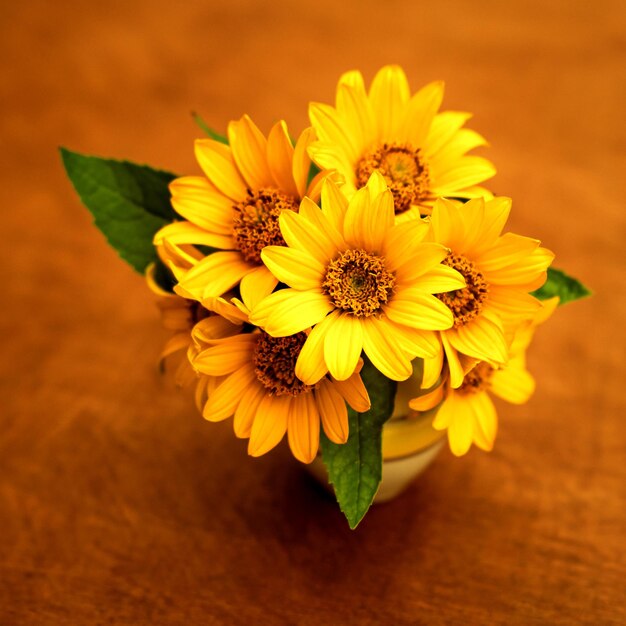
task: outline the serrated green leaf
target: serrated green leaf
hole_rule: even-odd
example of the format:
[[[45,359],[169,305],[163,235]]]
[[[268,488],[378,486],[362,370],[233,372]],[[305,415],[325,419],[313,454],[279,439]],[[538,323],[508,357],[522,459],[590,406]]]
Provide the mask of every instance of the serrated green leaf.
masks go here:
[[[156,260],[156,253],[152,242],[154,234],[163,226],[175,220],[177,216],[171,206],[168,185],[176,176],[171,173],[128,162],[83,155],[61,147],[60,152],[66,172],[83,203],[93,214],[96,226],[102,231],[110,244],[124,260],[140,273],[144,272],[148,264]]]
[[[200,129],[210,138],[214,140],[224,144],[229,145],[227,137],[215,131],[207,125],[200,115],[195,112],[192,112],[192,116],[194,120]]]
[[[336,444],[330,441],[322,431],[321,436],[321,445],[323,460],[328,471],[330,483],[333,485],[338,502],[352,529],[357,526],[368,510],[378,489],[382,476],[382,428],[393,412],[396,383],[383,376],[367,359],[360,373],[369,393],[372,404],[371,409],[365,413],[358,413],[348,407],[349,427],[349,438],[345,444]]]
[[[565,273],[561,270],[553,268],[549,268],[547,272],[547,279],[543,286],[531,294],[541,300],[545,300],[557,296],[560,298],[559,304],[561,305],[592,295],[592,291],[585,287],[581,282]]]

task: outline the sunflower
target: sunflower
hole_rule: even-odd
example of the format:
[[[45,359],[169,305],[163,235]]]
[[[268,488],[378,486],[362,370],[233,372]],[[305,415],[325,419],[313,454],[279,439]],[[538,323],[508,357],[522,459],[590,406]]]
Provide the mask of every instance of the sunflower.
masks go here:
[[[364,186],[373,171],[382,172],[394,197],[395,212],[400,220],[430,214],[435,199],[443,196],[460,198],[491,197],[490,192],[478,185],[492,177],[496,170],[485,158],[465,154],[474,148],[485,145],[486,141],[476,132],[461,127],[472,116],[466,113],[449,111],[438,113],[444,93],[444,82],[432,82],[412,95],[404,72],[399,66],[385,66],[377,73],[367,94],[361,72],[350,71],[340,78],[337,88],[335,108],[327,104],[311,103],[309,109],[310,119],[319,139],[309,147],[309,153],[317,166],[336,170],[346,181],[342,191],[350,197],[356,190]]]
[[[535,381],[526,368],[526,351],[532,339],[537,325],[544,322],[554,311],[558,304],[559,298],[554,298],[545,302],[532,319],[519,327],[513,339],[507,364],[499,370],[483,360],[466,371],[462,384],[454,390],[450,385],[448,377],[444,375],[444,382],[432,392],[413,399],[408,403],[411,409],[417,411],[426,411],[440,405],[432,426],[438,430],[447,430],[450,449],[457,456],[465,455],[472,443],[486,451],[492,450],[497,431],[497,414],[490,393],[512,404],[522,404],[528,401],[535,388]]]
[[[322,209],[305,197],[298,212],[282,212],[279,225],[287,247],[267,246],[261,255],[269,270],[288,287],[271,294],[253,309],[250,320],[274,337],[290,336],[314,326],[304,344],[296,365],[296,376],[306,384],[314,384],[329,371],[336,380],[344,380],[352,375],[363,351],[379,371],[393,380],[405,380],[412,372],[411,360],[416,356],[433,356],[439,348],[434,330],[450,328],[454,322],[450,309],[432,294],[463,288],[466,284],[459,273],[440,263],[449,253],[443,245],[423,241],[429,226],[418,219],[394,226],[393,196],[381,174],[374,172],[367,184],[348,201],[331,180],[325,180],[322,190]]]
[[[281,245],[283,241],[278,224],[278,215],[284,210],[297,212],[299,201],[305,195],[319,197],[320,183],[329,172],[321,172],[307,185],[311,161],[307,153],[308,146],[314,139],[314,131],[310,128],[302,132],[294,147],[283,120],[275,124],[266,138],[248,116],[232,122],[228,126],[229,146],[210,139],[200,139],[195,141],[195,154],[205,176],[189,176],[176,179],[170,184],[172,206],[185,220],[165,226],[156,234],[154,242],[177,278],[176,293],[200,301],[222,295],[242,282],[276,285],[276,281],[263,264],[260,255],[262,249],[269,244]],[[214,252],[205,256],[195,246],[211,248]]]
[[[260,456],[275,447],[287,432],[290,447],[295,457],[304,463],[310,463],[316,456],[319,444],[320,422],[328,438],[335,443],[346,443],[348,436],[348,417],[346,401],[355,411],[366,412],[370,406],[368,394],[358,372],[354,372],[346,381],[338,381],[325,375],[313,385],[305,384],[297,378],[294,370],[297,359],[307,338],[306,332],[299,332],[290,336],[274,337],[258,329],[250,333],[237,332],[237,328],[228,322],[217,329],[217,317],[199,323],[194,330],[194,348],[190,353],[191,364],[206,382],[209,392],[202,411],[208,421],[221,421],[232,416],[235,434],[241,438],[249,438],[248,451],[251,456]],[[237,310],[246,318],[251,302],[244,297],[243,301],[235,300]]]
[[[438,351],[435,358],[426,360],[423,386],[428,387],[434,384],[442,369],[444,352],[447,359],[451,386],[458,389],[463,383],[465,371],[458,354],[497,366],[505,364],[508,357],[508,346],[505,333],[534,316],[541,307],[541,302],[529,294],[545,282],[547,269],[554,257],[553,253],[541,247],[538,240],[510,233],[500,235],[510,213],[511,201],[507,198],[498,198],[487,201],[480,198],[463,203],[440,199],[436,202],[431,217],[429,239],[447,247],[450,251],[442,263],[463,275],[467,285],[463,288],[436,295],[448,307],[454,318],[453,327],[439,333],[443,350]]]

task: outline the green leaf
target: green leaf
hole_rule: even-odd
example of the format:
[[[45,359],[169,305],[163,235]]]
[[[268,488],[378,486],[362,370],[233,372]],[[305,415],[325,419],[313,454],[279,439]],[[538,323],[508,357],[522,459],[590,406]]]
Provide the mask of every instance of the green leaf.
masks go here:
[[[148,264],[156,260],[157,256],[152,242],[154,234],[163,226],[175,220],[177,216],[171,206],[168,185],[176,176],[167,172],[128,162],[83,155],[60,147],[61,155],[66,172],[81,200],[94,216],[96,225],[103,233],[112,247],[138,272],[143,273]]]
[[[578,280],[569,276],[561,270],[553,268],[549,268],[547,273],[548,275],[547,279],[543,286],[531,294],[541,300],[545,300],[559,295],[560,300],[559,305],[574,301],[592,295],[593,292],[586,287]]]
[[[210,138],[221,143],[228,145],[229,143],[227,137],[215,131],[209,127],[199,114],[192,112],[192,116],[194,120],[200,129]]]
[[[345,444],[336,444],[330,441],[322,431],[321,436],[321,445],[323,460],[328,471],[330,483],[333,485],[338,502],[352,529],[357,526],[368,510],[378,489],[382,476],[382,428],[393,412],[396,383],[383,376],[367,359],[360,374],[366,386],[372,403],[371,409],[364,413],[358,413],[348,407],[349,427],[349,438]]]

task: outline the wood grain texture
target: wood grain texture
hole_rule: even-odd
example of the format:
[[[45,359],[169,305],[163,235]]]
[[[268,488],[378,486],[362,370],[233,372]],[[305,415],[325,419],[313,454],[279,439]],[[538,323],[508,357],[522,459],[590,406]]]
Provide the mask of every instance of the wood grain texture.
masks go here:
[[[624,327],[625,147],[624,123],[625,11],[623,2],[398,2],[164,2],[33,2],[0,4],[2,183],[2,281],[0,385],[0,624],[590,624],[626,624]],[[265,129],[282,116],[296,132],[305,125],[308,100],[330,101],[340,72],[359,66],[368,78],[387,61],[404,64],[414,88],[437,77],[447,80],[446,108],[474,111],[472,125],[493,143],[488,153],[499,169],[493,189],[515,198],[511,229],[540,238],[557,253],[557,262],[596,290],[595,298],[561,309],[555,321],[539,331],[529,363],[540,384],[533,400],[523,408],[500,405],[501,427],[494,453],[473,452],[458,461],[447,452],[398,500],[372,509],[357,531],[351,532],[334,504],[306,475],[283,446],[259,460],[250,459],[227,423],[212,425],[198,417],[190,399],[159,377],[154,366],[163,336],[152,300],[143,283],[107,246],[65,180],[55,148],[61,144],[86,153],[128,158],[182,173],[194,173],[192,108],[218,129],[246,111]]]

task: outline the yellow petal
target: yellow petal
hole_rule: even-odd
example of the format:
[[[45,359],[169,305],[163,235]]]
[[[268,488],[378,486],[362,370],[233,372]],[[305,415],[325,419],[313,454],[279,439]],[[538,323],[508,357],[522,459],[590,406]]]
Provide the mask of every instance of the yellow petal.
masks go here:
[[[239,333],[241,329],[241,325],[235,325],[222,317],[213,315],[205,318],[199,321],[192,330],[192,335],[193,339],[202,342],[208,342],[214,340],[219,339]]]
[[[273,126],[269,134],[267,149],[268,165],[274,180],[280,190],[294,197],[299,197],[299,192],[295,183],[292,169],[294,153],[294,148],[289,137],[286,122],[280,121]]]
[[[193,360],[193,365],[196,370],[204,374],[214,376],[221,376],[229,374],[241,368],[252,361],[253,353],[259,335],[246,334],[248,335],[239,335],[232,337],[220,344],[201,351],[197,354]]]
[[[443,169],[437,172],[436,178],[433,172],[433,178],[432,189],[435,194],[441,196],[454,195],[455,191],[471,186],[475,185],[491,178],[496,174],[496,169],[489,161],[481,157],[475,156],[465,156],[449,164]]]
[[[379,124],[379,133],[378,140],[390,142],[396,140],[404,118],[405,109],[410,97],[410,90],[404,71],[398,65],[390,65],[380,69],[372,82],[369,94],[371,104]]]
[[[233,158],[248,187],[255,190],[272,186],[273,180],[267,162],[267,140],[249,116],[245,115],[238,121],[231,121],[228,127],[228,134]]]
[[[181,287],[199,299],[220,296],[239,283],[243,276],[253,270],[255,266],[245,262],[239,252],[216,252],[206,257],[189,270],[180,282]]]
[[[354,142],[353,138],[345,129],[345,123],[339,116],[336,110],[329,105],[313,102],[309,104],[309,117],[318,137],[321,142],[333,145],[337,151],[341,151],[345,154],[350,163],[355,163],[360,155],[359,145]]]
[[[531,255],[533,251],[537,249],[540,243],[539,240],[510,233],[507,233],[497,239],[496,243],[478,257],[475,262],[479,265],[481,272],[490,274],[492,278],[497,276],[497,272],[521,261],[525,259]]]
[[[470,113],[451,111],[446,111],[436,115],[432,122],[427,136],[423,144],[423,149],[426,157],[430,158],[446,145],[455,135],[458,131],[471,117]]]
[[[232,215],[233,201],[217,190],[205,177],[195,176],[188,176],[175,179],[170,183],[169,188],[172,196],[171,200],[173,208],[185,219],[210,232],[226,236],[232,235]]]
[[[302,462],[307,464],[313,461],[317,453],[319,446],[320,417],[313,393],[309,392],[301,394],[292,400],[288,417],[288,437],[289,445],[294,456]]]
[[[327,262],[335,256],[336,249],[332,242],[324,237],[311,221],[291,211],[283,211],[279,218],[281,232],[288,246],[300,250],[309,254],[319,261],[322,265],[326,266]]]
[[[428,358],[424,358],[423,365],[423,375],[421,385],[421,389],[428,389],[437,383],[442,371],[443,365],[444,352],[439,335],[437,333],[437,338],[439,345],[439,349],[434,357]]]
[[[325,380],[315,389],[315,394],[324,431],[330,440],[338,444],[342,444],[347,441],[349,434],[349,427],[347,409],[344,399],[329,381]]]
[[[260,303],[250,314],[250,323],[261,326],[271,335],[275,337],[282,337],[291,335],[304,330],[320,322],[334,307],[329,301],[328,297],[319,292],[306,291],[302,292],[289,288],[271,294]]]
[[[266,246],[261,253],[262,259],[268,269],[279,281],[299,290],[319,289],[324,278],[325,268],[321,263],[307,253],[294,248],[289,248],[282,246]]]
[[[474,423],[473,415],[470,406],[466,403],[457,402],[457,411],[448,428],[448,437],[450,449],[455,456],[462,456],[467,453],[473,441]]]
[[[227,236],[208,231],[190,222],[183,221],[170,224],[163,227],[155,234],[154,246],[162,245],[164,240],[166,240],[173,245],[187,244],[200,245],[218,249],[235,250],[236,246],[232,236]]]
[[[336,106],[340,117],[347,126],[354,146],[357,152],[357,159],[377,138],[376,120],[373,111],[362,84],[358,86],[340,83],[337,90]]]
[[[416,411],[424,412],[432,409],[443,401],[445,394],[445,385],[441,384],[434,390],[430,392],[409,400],[409,407]]]
[[[349,245],[374,253],[382,253],[383,247],[388,231],[393,227],[394,221],[393,196],[389,190],[379,195],[374,201],[370,201],[370,195],[368,189],[361,189],[355,195],[350,202],[344,221],[344,233],[346,241]]]
[[[465,373],[460,361],[458,353],[452,346],[447,335],[452,331],[447,331],[440,334],[441,339],[448,366],[449,374],[450,386],[455,389],[461,386],[464,380]]]
[[[314,385],[324,377],[328,371],[324,356],[324,344],[326,333],[336,319],[341,314],[335,310],[328,315],[312,329],[303,346],[296,362],[295,373],[298,378],[307,384]]]
[[[248,311],[252,310],[258,303],[273,291],[278,282],[275,276],[265,267],[259,266],[243,277],[240,284],[240,290],[243,302]]]
[[[297,188],[299,198],[304,197],[306,190],[311,161],[308,150],[311,145],[316,139],[315,130],[311,126],[302,132],[297,141],[294,150],[292,169],[293,178]]]
[[[248,387],[256,378],[253,366],[250,362],[230,375],[211,393],[203,410],[203,417],[208,420],[214,422],[223,420],[233,415],[239,402],[241,401],[242,391]]]
[[[347,245],[336,225],[336,220],[329,219],[328,212],[322,211],[318,205],[309,198],[305,197],[300,204],[299,213],[302,217],[310,221],[325,238],[329,239],[337,250],[343,250],[347,248]]]
[[[324,358],[329,371],[334,378],[340,381],[348,379],[355,371],[361,354],[363,343],[363,334],[361,324],[359,319],[350,314],[345,313],[338,316],[328,328],[324,342]]]
[[[274,396],[264,395],[257,409],[257,413],[252,426],[248,447],[248,453],[255,457],[261,456],[276,446],[282,439],[287,429],[289,410],[292,396]]]
[[[447,331],[446,336],[454,348],[460,352],[478,359],[502,364],[507,362],[508,354],[508,347],[502,331],[493,321],[487,319],[485,315],[480,315],[466,325]]]
[[[470,405],[474,413],[474,424],[473,437],[474,441],[478,447],[485,451],[491,451],[497,434],[497,428],[498,424],[496,411],[493,403],[486,392],[480,392],[473,395]]]
[[[235,412],[233,422],[233,427],[235,434],[239,438],[249,438],[251,433],[252,425],[257,413],[258,408],[262,400],[266,394],[266,389],[258,382],[250,385],[241,395],[241,401],[238,405]]]
[[[322,187],[321,196],[321,210],[327,218],[333,225],[338,232],[343,233],[344,218],[348,207],[348,201],[346,197],[340,190],[338,185],[330,179],[326,179]]]
[[[429,160],[429,164],[432,164],[435,171],[440,171],[444,168],[446,163],[452,162],[457,160],[473,149],[487,145],[487,141],[478,133],[469,129],[460,129],[450,141]]]
[[[389,330],[385,321],[371,317],[363,320],[363,349],[374,366],[387,377],[397,381],[405,380],[412,374],[412,367],[411,362]]]
[[[409,286],[420,277],[436,267],[445,259],[449,250],[439,243],[426,242],[422,242],[414,248],[410,257],[395,269],[398,284],[404,286]]]
[[[412,220],[396,224],[393,228],[389,230],[383,253],[386,259],[388,268],[394,270],[412,256],[427,235],[430,227],[428,222],[420,219],[412,219]]]
[[[230,148],[219,142],[209,139],[196,139],[195,144],[195,153],[198,163],[209,180],[224,194],[235,202],[243,201],[247,195],[246,184],[240,174],[234,162]]]
[[[444,93],[444,85],[443,81],[436,81],[427,85],[421,89],[413,96],[408,104],[404,121],[402,135],[413,147],[418,148],[423,144],[429,132],[434,118],[437,113],[442,101]]]
[[[332,386],[345,400],[355,411],[362,413],[368,411],[371,406],[369,395],[359,373],[355,372],[353,375],[344,381],[333,380]]]
[[[417,329],[426,330],[445,330],[452,327],[454,318],[449,308],[436,297],[410,289],[401,291],[393,296],[388,304],[383,307],[385,314],[394,322]]]
[[[414,279],[412,286],[413,289],[426,293],[443,293],[454,290],[463,289],[466,285],[466,281],[459,272],[448,266],[440,264],[434,267],[424,274]]]
[[[513,359],[507,366],[500,370],[496,370],[493,374],[490,381],[490,390],[499,397],[508,402],[515,404],[523,404],[527,402],[534,392],[535,388],[535,381],[531,374],[525,369],[521,363],[516,367],[513,364]]]

